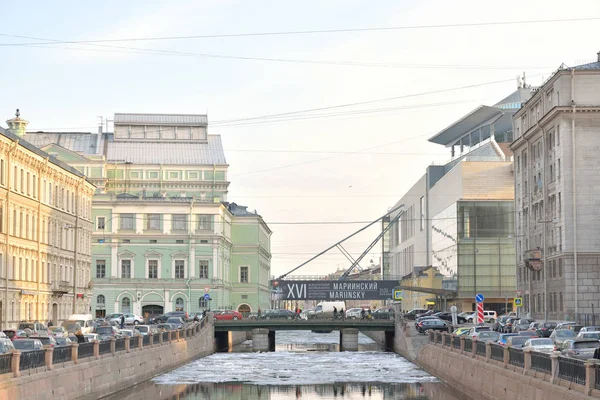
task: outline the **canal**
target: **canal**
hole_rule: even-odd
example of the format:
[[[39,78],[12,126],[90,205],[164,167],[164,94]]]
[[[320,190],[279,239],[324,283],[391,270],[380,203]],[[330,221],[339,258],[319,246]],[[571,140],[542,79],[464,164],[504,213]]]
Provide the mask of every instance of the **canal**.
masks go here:
[[[227,400],[266,399],[273,400],[304,399],[373,399],[460,400],[460,396],[444,385],[437,379],[396,354],[383,351],[381,346],[363,334],[359,334],[359,352],[338,352],[339,332],[334,332],[327,334],[304,331],[278,331],[276,337],[276,351],[268,353],[253,353],[250,340],[235,346],[231,353],[218,353],[192,362],[177,369],[107,398],[107,400],[189,400],[220,399]]]

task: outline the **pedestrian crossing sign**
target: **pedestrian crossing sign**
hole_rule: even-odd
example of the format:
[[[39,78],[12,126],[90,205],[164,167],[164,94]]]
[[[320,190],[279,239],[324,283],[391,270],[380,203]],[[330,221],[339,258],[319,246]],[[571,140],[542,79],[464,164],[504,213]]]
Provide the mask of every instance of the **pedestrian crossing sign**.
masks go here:
[[[402,300],[402,290],[394,290],[393,295],[393,299],[396,300]]]
[[[522,298],[514,298],[514,306],[517,307],[521,307],[522,305]]]

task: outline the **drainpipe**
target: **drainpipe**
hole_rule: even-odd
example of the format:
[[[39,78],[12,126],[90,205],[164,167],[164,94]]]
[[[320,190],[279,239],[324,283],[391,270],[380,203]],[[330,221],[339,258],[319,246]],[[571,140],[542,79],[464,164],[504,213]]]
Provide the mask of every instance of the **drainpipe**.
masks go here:
[[[43,267],[41,253],[41,236],[42,226],[41,209],[42,201],[41,197],[42,189],[41,191],[42,174],[47,168],[48,160],[47,156],[44,161],[44,165],[38,169],[37,196],[37,203],[38,207],[37,214],[38,217],[37,222],[37,258],[38,258],[36,271],[37,289],[37,301],[36,320],[43,320],[40,317],[40,284],[44,278],[42,275]],[[43,310],[42,313],[43,316]]]
[[[8,319],[8,284],[9,286],[8,271],[9,266],[8,262],[9,244],[9,239],[10,219],[11,213],[9,207],[10,202],[11,186],[11,173],[12,169],[11,162],[11,155],[14,150],[18,147],[19,140],[17,139],[9,150],[7,154],[7,179],[6,186],[7,188],[6,201],[5,201],[7,213],[5,235],[5,243],[4,262],[6,274],[5,275],[5,297],[6,305],[3,307],[4,311],[4,317],[3,322],[4,328],[8,327],[7,323]]]
[[[548,270],[546,269],[547,263],[547,221],[548,215],[547,210],[548,206],[547,201],[547,194],[546,163],[546,152],[547,148],[546,143],[546,132],[544,128],[540,127],[542,134],[542,143],[543,147],[542,158],[543,191],[542,191],[544,207],[544,215],[542,224],[543,230],[543,268],[542,270],[544,274],[544,321],[548,321],[548,291],[547,280]]]
[[[527,181],[528,182],[527,189],[525,195],[527,196],[528,206],[529,211],[527,215],[526,227],[527,247],[527,251],[529,251],[530,241],[530,224],[532,204],[531,203],[531,198],[529,194],[531,184],[529,163],[532,158],[529,139],[525,139],[527,144],[527,149],[528,159],[526,167]],[[526,267],[528,275],[528,313],[531,318],[533,316],[532,301],[532,271]]]
[[[192,229],[193,211],[194,199],[192,198],[190,205],[190,217],[189,219],[190,223],[188,229],[188,258],[189,256],[188,265],[188,277],[185,282],[187,287],[188,295],[188,309],[191,314],[192,301],[191,300],[191,288],[190,284],[191,278],[191,270],[193,266],[195,260],[192,259],[191,254],[191,247],[192,235],[191,231]]]
[[[72,313],[76,314],[77,288],[77,280],[78,258],[78,242],[79,236],[78,232],[79,226],[79,205],[80,201],[79,197],[80,193],[80,187],[83,182],[85,178],[81,178],[83,179],[78,183],[76,187],[75,206],[75,226],[73,227],[74,237],[74,260],[73,281],[73,296]]]
[[[573,243],[574,265],[575,287],[575,317],[578,318],[578,262],[577,239],[577,205],[576,201],[577,197],[576,176],[576,165],[575,120],[576,107],[574,98],[575,90],[574,86],[575,70],[571,68],[571,97],[572,119],[571,129],[572,143],[572,173],[573,175],[572,184],[573,220]]]

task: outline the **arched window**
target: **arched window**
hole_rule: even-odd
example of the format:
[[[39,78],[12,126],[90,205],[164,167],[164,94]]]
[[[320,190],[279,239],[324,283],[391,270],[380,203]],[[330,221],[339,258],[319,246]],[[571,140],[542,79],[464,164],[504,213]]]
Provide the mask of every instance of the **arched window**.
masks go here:
[[[104,305],[105,303],[105,296],[103,295],[98,295],[97,298],[97,304],[100,305]]]
[[[199,299],[199,307],[200,309],[204,309],[208,308],[208,300],[207,300],[202,297],[200,298]]]
[[[121,312],[124,314],[128,314],[131,313],[131,302],[129,298],[128,297],[124,297],[122,301],[122,308]]]
[[[175,311],[184,311],[184,300],[180,297],[179,296],[176,300],[175,305]]]

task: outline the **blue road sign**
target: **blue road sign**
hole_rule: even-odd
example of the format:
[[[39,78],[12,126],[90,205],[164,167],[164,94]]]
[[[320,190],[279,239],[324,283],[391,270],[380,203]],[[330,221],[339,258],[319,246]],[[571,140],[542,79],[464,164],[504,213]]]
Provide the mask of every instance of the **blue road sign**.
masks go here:
[[[394,290],[393,295],[394,300],[402,300],[402,290]]]
[[[209,300],[211,299],[209,294],[207,293],[205,294],[203,295],[205,296],[203,296],[205,300]]]
[[[484,300],[484,295],[480,293],[475,296],[475,299],[477,303],[482,303]]]

